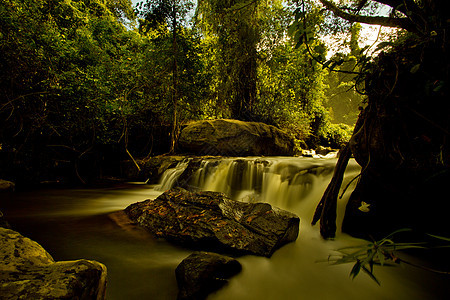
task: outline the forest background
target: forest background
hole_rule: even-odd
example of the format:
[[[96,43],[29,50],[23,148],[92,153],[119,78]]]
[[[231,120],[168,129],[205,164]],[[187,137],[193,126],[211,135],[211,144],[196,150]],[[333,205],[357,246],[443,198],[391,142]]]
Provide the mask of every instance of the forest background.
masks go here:
[[[377,50],[373,45],[362,46],[361,25],[353,23],[330,24],[329,13],[314,1],[302,1],[302,11],[298,1],[267,0],[263,1],[224,1],[202,0],[197,3],[185,0],[159,0],[143,2],[133,9],[131,0],[6,0],[0,3],[0,158],[2,165],[0,177],[17,181],[24,180],[34,182],[58,180],[62,170],[73,173],[74,179],[86,181],[82,169],[90,168],[93,177],[114,172],[107,156],[122,158],[143,157],[176,151],[176,140],[183,126],[194,120],[228,118],[268,123],[286,131],[295,139],[297,149],[313,148],[320,145],[338,148],[349,139],[359,112],[358,107],[364,106],[363,83],[358,80],[358,72]],[[304,11],[308,12],[309,43],[299,43],[298,31],[293,30],[291,25]],[[330,43],[330,36],[344,37]]]

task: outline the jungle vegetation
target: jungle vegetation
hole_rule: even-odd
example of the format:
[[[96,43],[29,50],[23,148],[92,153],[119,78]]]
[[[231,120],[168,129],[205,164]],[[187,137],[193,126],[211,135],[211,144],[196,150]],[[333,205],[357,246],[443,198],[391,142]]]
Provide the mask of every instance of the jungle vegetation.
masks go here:
[[[122,158],[142,157],[176,151],[176,141],[182,126],[193,120],[227,118],[266,122],[287,131],[297,142],[297,148],[313,148],[319,145],[339,148],[349,139],[359,112],[358,108],[364,106],[365,83],[361,76],[374,54],[359,43],[362,39],[360,22],[368,22],[363,18],[337,21],[329,16],[339,8],[331,1],[223,0],[147,0],[132,8],[131,0],[5,0],[0,3],[0,154],[6,170],[17,169],[12,176],[49,172],[36,177],[49,178],[53,169],[74,167],[77,177],[89,157],[96,161],[112,153]],[[347,1],[358,4],[355,11],[378,12],[388,1]],[[330,49],[324,36],[347,33],[337,51]],[[392,34],[384,43],[392,43],[403,34],[401,30]],[[397,27],[409,30],[411,26],[401,21]],[[406,13],[395,6],[395,14]]]

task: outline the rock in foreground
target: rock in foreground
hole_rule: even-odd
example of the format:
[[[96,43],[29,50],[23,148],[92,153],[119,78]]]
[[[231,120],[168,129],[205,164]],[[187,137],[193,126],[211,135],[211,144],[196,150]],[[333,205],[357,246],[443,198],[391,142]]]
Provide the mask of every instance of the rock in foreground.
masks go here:
[[[236,254],[254,254],[269,257],[279,248],[283,245],[296,240],[299,230],[299,218],[292,213],[273,207],[266,203],[245,203],[232,200],[221,193],[213,192],[203,192],[193,193],[180,188],[175,188],[164,193],[154,200],[148,200],[130,205],[124,210],[130,218],[157,236],[184,246],[213,250],[217,252],[230,252]]]
[[[179,141],[180,150],[185,153],[191,153],[199,155],[249,156],[253,156],[294,155],[294,142],[286,133],[273,126],[257,122],[246,122],[235,120],[219,119],[217,120],[207,120],[194,122],[182,130]]]
[[[229,278],[239,273],[242,268],[240,263],[234,258],[210,252],[195,252],[182,261],[175,270],[179,290],[178,299],[206,299],[207,295],[221,288],[227,283]]]
[[[68,261],[55,262],[48,252],[47,252],[37,243],[29,239],[10,229],[0,228],[0,257],[2,258],[0,262],[0,298],[5,299],[104,299],[106,287],[106,267],[98,262],[86,260]]]

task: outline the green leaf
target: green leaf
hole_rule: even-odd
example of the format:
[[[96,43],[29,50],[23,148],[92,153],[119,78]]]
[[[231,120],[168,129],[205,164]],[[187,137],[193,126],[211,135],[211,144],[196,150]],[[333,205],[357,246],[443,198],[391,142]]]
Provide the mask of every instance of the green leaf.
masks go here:
[[[313,33],[309,31],[307,31],[306,36],[308,42],[310,42],[314,40],[315,40],[315,36],[314,33]]]
[[[334,251],[337,251],[342,252],[342,250],[353,249],[360,249],[367,248],[368,244],[359,244],[361,245],[349,246],[340,248]]]
[[[369,275],[369,277],[375,281],[378,285],[381,285],[377,278],[374,276],[373,272],[369,271],[367,268],[363,266],[362,268],[365,273]]]
[[[396,246],[395,245],[394,250],[398,250],[415,249],[427,249],[427,247],[415,245],[405,245],[403,246]]]
[[[361,262],[359,261],[357,261],[353,267],[350,273],[350,277],[353,279],[358,275],[361,269]]]
[[[387,243],[391,245],[394,244],[394,241],[390,239],[386,238],[384,238],[384,239],[380,241],[379,245],[385,245],[383,244]]]
[[[293,38],[294,41],[299,42],[303,41],[303,38],[302,38],[305,34],[305,33],[301,28],[297,30],[294,35]]]
[[[434,238],[439,239],[445,241],[449,241],[450,243],[450,238],[436,235],[428,234],[426,234]]]
[[[321,44],[318,45],[314,47],[314,51],[319,55],[319,60],[324,60],[325,58],[325,54],[326,50],[325,47]]]
[[[397,230],[391,233],[383,239],[381,240],[384,240],[390,238],[398,233],[403,232],[409,232],[413,230],[409,228],[403,228],[398,230]]]
[[[411,68],[410,73],[414,74],[418,72],[420,68],[420,64],[417,64],[415,65]]]
[[[294,35],[298,30],[298,23],[299,22],[295,21],[289,26],[288,31],[288,35],[292,37],[294,36]]]
[[[389,46],[391,46],[394,44],[391,42],[382,42],[378,44],[376,48],[376,51],[383,49]]]
[[[441,81],[443,80],[439,81],[438,85],[433,89],[433,92],[439,92],[445,85],[445,81]]]
[[[378,250],[377,253],[377,257],[379,261],[381,266],[384,266],[385,261],[385,257],[384,253],[380,250]]]

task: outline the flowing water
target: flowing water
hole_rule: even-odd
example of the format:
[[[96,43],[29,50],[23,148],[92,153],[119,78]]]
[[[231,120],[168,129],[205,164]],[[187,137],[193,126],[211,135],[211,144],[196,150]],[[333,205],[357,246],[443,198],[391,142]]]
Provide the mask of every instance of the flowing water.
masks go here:
[[[323,261],[337,248],[364,243],[363,241],[338,232],[336,239],[329,241],[322,240],[317,226],[311,226],[310,222],[315,208],[331,178],[336,159],[266,157],[262,158],[205,159],[188,183],[194,188],[223,192],[240,201],[263,201],[298,214],[301,220],[299,237],[296,242],[283,246],[270,258],[259,257],[250,255],[238,258],[243,266],[243,271],[231,279],[226,287],[211,295],[209,299],[388,299],[447,299],[450,294],[448,278],[407,266],[375,268],[375,273],[381,282],[381,287],[363,273],[351,281],[349,275],[352,265],[333,266]],[[166,171],[158,185],[128,184],[113,188],[93,189],[60,189],[19,192],[5,196],[0,200],[0,207],[15,230],[39,242],[57,260],[92,259],[104,263],[108,269],[107,299],[176,299],[177,290],[174,271],[179,262],[193,252],[159,240],[155,240],[146,232],[123,222],[121,215],[116,212],[135,202],[155,198],[174,184],[189,162],[185,160],[175,168]],[[352,160],[346,171],[343,187],[359,173],[359,167]],[[338,224],[342,220],[351,186],[338,203]]]

